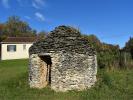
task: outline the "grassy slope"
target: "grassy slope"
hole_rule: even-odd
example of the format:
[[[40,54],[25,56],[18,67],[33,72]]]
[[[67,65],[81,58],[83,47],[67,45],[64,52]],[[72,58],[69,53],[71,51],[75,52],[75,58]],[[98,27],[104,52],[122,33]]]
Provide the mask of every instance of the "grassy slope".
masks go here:
[[[71,91],[64,93],[57,93],[53,91],[49,88],[41,89],[43,90],[34,89],[30,89],[28,85],[28,81],[27,76],[28,78],[28,71],[27,73],[28,67],[28,60],[14,60],[12,61],[1,61],[0,64],[0,100],[132,100],[133,98],[133,70],[129,70],[123,71],[125,70],[107,72],[103,71],[100,71],[98,74],[98,81],[95,87],[91,88],[91,89],[80,92],[75,91]]]

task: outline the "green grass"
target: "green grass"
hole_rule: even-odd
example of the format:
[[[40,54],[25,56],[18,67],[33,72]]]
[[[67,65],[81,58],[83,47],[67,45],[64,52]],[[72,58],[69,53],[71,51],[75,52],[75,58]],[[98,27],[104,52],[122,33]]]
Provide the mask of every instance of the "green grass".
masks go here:
[[[118,70],[112,71],[106,72],[108,71],[100,70],[98,73],[98,81],[95,86],[88,90],[82,91],[71,91],[63,93],[59,92],[55,92],[48,87],[40,90],[36,89],[30,89],[28,83],[28,60],[12,60],[8,61],[1,61],[0,64],[0,100],[133,100],[133,70]]]

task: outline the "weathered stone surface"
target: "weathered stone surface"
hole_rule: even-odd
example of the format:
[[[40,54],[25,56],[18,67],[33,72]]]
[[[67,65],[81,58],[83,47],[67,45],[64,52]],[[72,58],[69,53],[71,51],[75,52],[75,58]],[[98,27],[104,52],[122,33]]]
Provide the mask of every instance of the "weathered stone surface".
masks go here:
[[[81,37],[80,32],[73,28],[64,26],[60,26],[50,33],[45,40],[34,43],[32,47],[31,47],[29,51],[30,55],[29,77],[29,79],[30,87],[41,88],[45,87],[49,83],[52,89],[56,91],[64,91],[77,89],[78,90],[82,90],[90,87],[95,84],[96,80],[97,68],[97,64],[96,53],[94,49],[87,43],[89,42],[85,40]]]
[[[30,86],[33,87],[42,88],[46,86],[47,84],[46,78],[47,70],[47,66],[45,62],[41,60],[41,58],[36,54],[34,54],[30,56],[30,66],[34,66],[35,67],[30,67],[29,78],[30,82]]]
[[[73,52],[82,54],[93,55],[95,54],[95,50],[91,47],[90,46],[88,43],[88,41],[82,38],[80,32],[73,28],[64,26],[60,26],[56,28],[55,29],[55,30],[50,33],[45,40],[40,41],[35,43],[34,44],[30,49],[30,54],[41,53],[49,53],[51,51],[56,51],[54,52],[60,51],[69,52]]]

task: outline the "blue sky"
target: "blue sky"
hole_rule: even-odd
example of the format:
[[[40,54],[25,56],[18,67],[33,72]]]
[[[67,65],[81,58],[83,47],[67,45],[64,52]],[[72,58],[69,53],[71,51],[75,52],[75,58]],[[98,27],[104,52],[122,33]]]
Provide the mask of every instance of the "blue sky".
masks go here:
[[[53,30],[56,26],[63,25],[70,25],[75,27],[80,28],[81,32],[85,34],[94,34],[103,42],[114,44],[119,44],[121,48],[122,47],[123,47],[125,43],[129,38],[131,36],[133,36],[133,0],[0,0],[0,22],[5,22],[9,16],[16,15],[21,17],[21,19],[27,21],[30,25],[30,26],[39,31],[42,30],[50,31]]]

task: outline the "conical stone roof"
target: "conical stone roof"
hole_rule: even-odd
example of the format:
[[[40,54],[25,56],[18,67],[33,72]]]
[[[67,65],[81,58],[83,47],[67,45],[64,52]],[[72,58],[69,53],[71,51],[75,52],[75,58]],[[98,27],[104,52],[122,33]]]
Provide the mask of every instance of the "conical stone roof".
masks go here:
[[[31,54],[48,53],[52,51],[55,52],[61,51],[66,52],[76,53],[83,54],[94,55],[96,53],[94,49],[89,45],[88,41],[84,39],[81,35],[81,34],[78,30],[68,26],[60,26],[56,28],[55,29],[55,30],[50,32],[48,35],[45,39],[46,40],[39,41],[35,43],[30,47],[29,52]]]

